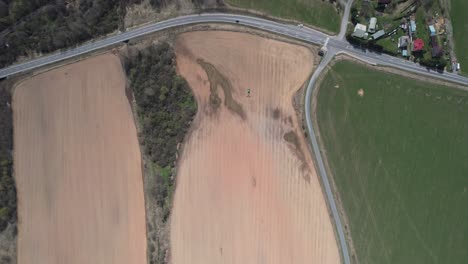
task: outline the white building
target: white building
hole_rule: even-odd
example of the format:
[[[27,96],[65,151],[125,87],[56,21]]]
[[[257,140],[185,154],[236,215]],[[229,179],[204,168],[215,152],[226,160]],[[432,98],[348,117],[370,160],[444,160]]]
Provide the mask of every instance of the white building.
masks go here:
[[[369,33],[374,33],[376,32],[377,24],[377,19],[376,17],[372,17],[370,20],[370,22],[368,30]]]
[[[367,26],[358,23],[355,27],[352,36],[355,37],[359,38],[366,39],[368,35],[366,31],[367,31]]]

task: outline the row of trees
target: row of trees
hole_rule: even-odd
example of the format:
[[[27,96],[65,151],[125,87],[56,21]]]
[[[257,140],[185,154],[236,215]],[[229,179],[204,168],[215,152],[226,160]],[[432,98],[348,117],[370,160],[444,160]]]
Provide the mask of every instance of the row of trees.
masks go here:
[[[164,43],[138,52],[137,54],[126,61],[125,66],[138,107],[137,112],[142,126],[140,135],[145,154],[155,163],[162,167],[165,167],[172,164],[175,158],[177,144],[182,140],[196,111],[196,104],[194,98],[186,81],[177,74],[175,68],[175,55],[171,45]]]
[[[12,124],[12,111],[10,106],[11,100],[10,92],[6,89],[0,81],[0,161],[0,233],[7,227],[9,223],[13,224],[16,223],[17,216],[16,209],[17,208],[16,201],[16,190],[12,172],[12,139],[13,135]]]

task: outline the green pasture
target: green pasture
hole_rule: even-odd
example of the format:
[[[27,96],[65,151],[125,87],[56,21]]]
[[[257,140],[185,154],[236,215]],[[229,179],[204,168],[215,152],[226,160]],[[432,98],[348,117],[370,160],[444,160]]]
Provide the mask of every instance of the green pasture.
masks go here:
[[[338,33],[340,29],[341,18],[339,13],[336,10],[334,6],[327,1],[319,0],[227,0],[226,2],[231,5],[237,7],[259,11],[277,17],[299,21],[304,23],[324,29],[331,32]]]
[[[359,263],[387,264],[426,263],[439,263],[462,264],[468,260],[468,92],[440,85],[436,85],[370,69],[364,66],[346,61],[342,61],[335,64],[325,77],[317,96],[317,120],[325,155],[349,224],[349,228]],[[363,96],[357,94],[361,89]]]

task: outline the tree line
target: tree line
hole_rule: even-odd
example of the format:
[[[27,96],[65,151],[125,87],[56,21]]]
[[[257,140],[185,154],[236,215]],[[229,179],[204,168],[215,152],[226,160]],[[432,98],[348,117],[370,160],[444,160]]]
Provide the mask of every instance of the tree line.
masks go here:
[[[13,125],[11,105],[11,98],[10,91],[6,88],[3,80],[0,84],[0,164],[0,233],[10,224],[16,224],[17,219],[16,189],[12,173],[13,157],[12,158],[13,136],[13,130],[12,125]]]

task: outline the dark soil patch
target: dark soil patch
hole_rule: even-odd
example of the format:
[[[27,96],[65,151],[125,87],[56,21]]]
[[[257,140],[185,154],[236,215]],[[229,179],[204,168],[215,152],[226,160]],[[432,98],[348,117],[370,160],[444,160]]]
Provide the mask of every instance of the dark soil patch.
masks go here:
[[[305,155],[300,145],[299,138],[297,134],[293,131],[288,131],[290,132],[285,133],[283,137],[283,138],[286,142],[290,143],[293,153],[299,158],[302,163],[301,168],[303,170],[307,168]],[[304,174],[304,179],[308,182],[310,182],[310,175],[306,174]]]
[[[279,118],[281,114],[280,110],[279,108],[275,108],[273,111],[273,117],[275,120],[279,119]]]
[[[230,111],[238,115],[244,120],[246,119],[246,115],[241,105],[233,98],[232,93],[233,89],[231,84],[229,80],[224,76],[211,64],[201,59],[197,59],[197,62],[206,72],[210,82],[210,103],[215,111],[218,108],[222,101],[220,97],[218,96],[217,91],[219,85],[222,89],[225,97],[224,104]]]

